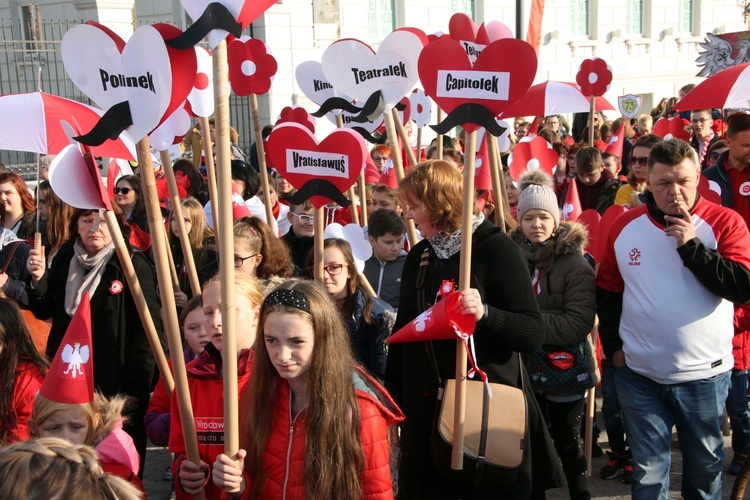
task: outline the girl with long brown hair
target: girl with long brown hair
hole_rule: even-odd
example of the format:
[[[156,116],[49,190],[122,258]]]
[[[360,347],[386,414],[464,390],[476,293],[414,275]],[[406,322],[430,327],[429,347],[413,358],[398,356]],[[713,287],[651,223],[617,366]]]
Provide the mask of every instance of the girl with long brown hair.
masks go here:
[[[390,450],[388,426],[401,422],[403,415],[386,391],[354,362],[345,330],[336,307],[320,284],[310,281],[290,280],[274,289],[265,299],[261,312],[261,329],[254,346],[256,352],[252,377],[242,400],[241,415],[244,419],[241,437],[240,459],[247,467],[244,473],[240,465],[223,454],[218,456],[213,468],[213,480],[217,486],[228,491],[238,487],[241,498],[291,498],[328,499],[333,495],[338,498],[393,498],[392,483],[389,466]]]
[[[291,277],[294,271],[294,267],[289,249],[282,240],[276,237],[267,223],[256,217],[245,217],[234,222],[234,238],[235,268],[238,272],[242,272],[256,276],[261,279],[265,279],[275,276],[286,278]]]
[[[72,218],[74,208],[63,201],[54,193],[48,180],[40,181],[39,187],[38,200],[38,209],[40,213],[40,218],[46,221],[46,234],[43,242],[45,247],[48,266],[51,265],[52,260],[63,244],[67,242],[70,236],[69,231],[69,223]]]

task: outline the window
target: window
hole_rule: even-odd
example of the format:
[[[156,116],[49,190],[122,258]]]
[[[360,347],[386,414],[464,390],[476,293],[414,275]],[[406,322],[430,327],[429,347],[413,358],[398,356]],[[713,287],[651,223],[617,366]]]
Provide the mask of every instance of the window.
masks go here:
[[[685,33],[692,33],[693,29],[693,0],[679,0],[679,28],[680,32]]]
[[[589,0],[571,0],[572,4],[571,14],[572,13],[571,33],[574,35],[589,35]]]
[[[643,0],[628,0],[627,13],[627,26],[629,34],[643,34]]]
[[[457,13],[459,12],[464,13],[474,19],[474,0],[452,0],[452,12]]]
[[[382,40],[395,29],[394,0],[369,0],[368,19],[368,35],[370,39]]]

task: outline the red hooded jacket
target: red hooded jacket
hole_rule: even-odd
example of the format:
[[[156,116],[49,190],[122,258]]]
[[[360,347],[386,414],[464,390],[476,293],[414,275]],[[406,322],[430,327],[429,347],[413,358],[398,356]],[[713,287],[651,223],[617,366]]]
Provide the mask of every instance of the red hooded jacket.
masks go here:
[[[44,378],[35,364],[27,361],[20,361],[16,367],[15,376],[15,382],[12,396],[13,400],[12,406],[16,414],[16,427],[8,431],[7,445],[19,441],[25,441],[29,439],[29,430],[27,421],[31,417],[33,409],[33,402]]]
[[[215,347],[209,343],[199,357],[187,365],[187,372],[189,389],[198,439],[200,458],[211,467],[218,455],[224,451],[224,398],[221,357]],[[171,398],[171,426],[169,442],[169,450],[175,454],[172,466],[175,483],[175,493],[177,499],[193,498],[184,492],[179,481],[179,467],[186,459],[185,447],[177,398]],[[240,399],[251,374],[252,368],[253,350],[247,349],[241,352],[238,361],[238,387]],[[210,480],[210,471],[204,489],[207,500],[220,499],[222,491]]]
[[[370,376],[358,369],[352,373],[361,416],[361,438],[365,461],[362,480],[363,498],[371,500],[385,500],[393,498],[392,481],[390,467],[390,448],[387,428],[404,420],[403,414],[386,390]],[[284,381],[280,381],[272,406],[275,416],[263,459],[267,475],[267,483],[260,495],[261,499],[305,500],[306,496],[304,469],[306,434],[304,409],[295,419],[291,414],[289,385]],[[242,498],[249,499],[252,488],[250,477],[245,473],[246,488]]]

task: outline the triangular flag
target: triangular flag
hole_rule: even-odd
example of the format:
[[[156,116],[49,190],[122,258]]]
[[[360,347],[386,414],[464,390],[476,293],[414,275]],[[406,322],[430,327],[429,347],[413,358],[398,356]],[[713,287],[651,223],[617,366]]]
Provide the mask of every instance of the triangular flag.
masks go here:
[[[232,182],[232,200],[233,220],[235,221],[240,219],[244,217],[251,217],[252,214],[249,208],[234,184]]]
[[[116,183],[119,178],[125,175],[132,175],[133,171],[132,168],[127,160],[112,158],[109,164],[107,172],[107,189],[110,199],[114,200],[115,197],[113,189],[116,187]]]
[[[378,180],[378,184],[384,184],[391,188],[396,189],[398,188],[398,185],[395,172],[395,168],[393,166],[392,159],[389,159],[384,168]]]
[[[577,188],[577,183],[575,179],[572,179],[568,184],[568,189],[564,203],[561,212],[561,220],[576,221],[582,212],[582,209]]]
[[[620,127],[617,132],[613,135],[604,152],[617,156],[621,163],[623,153],[624,141],[624,137],[625,127],[623,123]]]
[[[66,404],[84,404],[93,400],[94,395],[93,354],[90,298],[88,292],[84,292],[78,307],[69,325],[40,389],[40,394],[50,401]]]
[[[537,116],[536,115],[530,126],[527,132],[526,137],[532,137],[538,135],[539,123],[539,117]]]

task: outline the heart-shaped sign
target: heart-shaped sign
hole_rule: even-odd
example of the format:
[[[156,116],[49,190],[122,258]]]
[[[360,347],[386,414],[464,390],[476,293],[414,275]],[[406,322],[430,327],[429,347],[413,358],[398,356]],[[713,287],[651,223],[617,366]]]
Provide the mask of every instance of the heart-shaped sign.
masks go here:
[[[192,115],[200,117],[210,117],[214,111],[213,70],[211,51],[201,47],[195,47],[197,66],[197,70],[193,86],[193,88],[187,98],[190,107],[190,111]]]
[[[598,262],[600,254],[601,245],[599,241],[599,234],[601,217],[595,209],[587,209],[581,213],[577,220],[577,222],[584,224],[588,232],[588,239],[585,250],[587,252]]]
[[[53,160],[49,168],[49,178],[50,184],[56,195],[66,203],[76,208],[85,209],[99,209],[112,210],[111,202],[101,180],[101,176],[91,156],[85,158],[82,154],[78,144],[71,144],[63,149]]]
[[[157,151],[167,150],[173,145],[179,143],[184,136],[190,129],[191,124],[190,115],[184,106],[176,110],[154,130],[149,135],[150,146]]]
[[[376,140],[372,135],[373,132],[383,127],[384,119],[381,114],[376,120],[370,120],[363,122],[359,122],[355,120],[359,115],[359,113],[351,113],[347,111],[340,111],[342,119],[343,127],[356,130],[364,137],[368,140],[372,137],[372,142]],[[335,125],[339,124],[334,110],[330,112],[326,113],[326,118]]]
[[[544,138],[537,136],[530,141],[518,143],[508,159],[510,167],[509,172],[513,180],[518,181],[525,172],[540,169],[552,176],[553,170],[557,163],[559,155]]]
[[[418,128],[421,128],[427,126],[431,120],[432,104],[431,100],[422,89],[415,89],[409,97],[411,104],[411,116]]]
[[[301,199],[309,198],[312,204],[317,208],[321,208],[331,200],[346,204],[346,199],[343,195],[356,181],[364,165],[367,154],[364,141],[356,132],[343,128],[335,130],[319,143],[309,129],[299,124],[290,122],[276,126],[267,140],[266,151],[270,164],[274,166],[281,176],[296,188]]]
[[[211,9],[207,10],[209,6],[218,4],[224,7],[235,20],[240,24],[242,29],[246,28],[269,8],[277,2],[277,0],[222,0],[218,1],[204,0],[181,0],[181,4],[192,19],[197,20],[196,23],[203,21],[208,28],[218,28],[210,30],[210,41],[212,49],[229,34],[225,29],[217,29],[222,26],[222,22],[215,22],[219,18]],[[200,38],[203,38],[205,31]]]
[[[418,68],[421,81],[426,93],[449,115],[456,107],[473,103],[485,108],[493,117],[498,115],[519,98],[528,90],[536,74],[537,58],[534,49],[526,42],[514,39],[503,39],[491,43],[484,48],[473,65],[461,44],[453,39],[441,38],[429,44],[422,52],[419,58]],[[467,122],[461,124],[468,133],[480,128],[478,124]]]
[[[449,25],[450,38],[459,42],[467,53],[472,63],[474,63],[481,52],[487,45],[494,41],[506,38],[513,38],[513,33],[507,26],[500,22],[496,21],[492,21],[486,24],[484,23],[478,28],[472,19],[466,13],[456,13],[450,18]]]
[[[179,51],[166,46],[164,40],[177,36],[182,31],[167,24],[144,25],[137,29],[127,43],[123,45],[121,39],[114,38],[115,34],[94,24],[85,24],[74,27],[65,34],[62,43],[62,57],[67,73],[80,90],[106,111],[127,101],[132,123],[128,130],[136,142],[154,129],[183,103],[193,87],[197,66],[195,51]]]
[[[413,88],[418,79],[417,66],[419,55],[426,42],[426,37],[415,30],[409,29],[399,29],[394,31],[385,38],[376,53],[366,44],[356,39],[342,39],[330,45],[323,54],[321,61],[323,73],[336,90],[364,103],[376,92],[381,92],[385,105],[385,111],[389,111],[398,102]]]
[[[656,135],[666,140],[673,138],[677,138],[686,141],[690,141],[690,133],[688,132],[689,122],[678,115],[671,118],[660,118],[653,126],[651,133]]]
[[[338,91],[334,87],[328,80],[323,72],[322,64],[317,61],[305,61],[297,66],[295,73],[295,77],[298,85],[307,98],[319,106],[331,98],[342,98],[348,101],[354,100]]]
[[[300,106],[287,106],[281,110],[280,114],[275,124],[277,126],[283,123],[291,122],[298,123],[304,126],[314,134],[316,121],[314,117],[309,114],[306,109]]]

